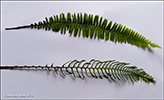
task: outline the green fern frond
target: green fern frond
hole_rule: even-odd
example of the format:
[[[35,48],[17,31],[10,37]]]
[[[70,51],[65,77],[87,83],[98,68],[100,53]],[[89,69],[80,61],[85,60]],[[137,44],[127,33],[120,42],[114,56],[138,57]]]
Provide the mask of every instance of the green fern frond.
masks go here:
[[[112,60],[102,61],[93,59],[88,62],[84,61],[86,60],[80,60],[82,61],[75,60],[67,62],[60,67],[61,66],[55,66],[54,68],[53,64],[50,66],[14,66],[1,66],[0,68],[3,69],[21,68],[45,68],[49,70],[54,69],[57,75],[59,70],[63,76],[66,76],[66,74],[72,74],[74,78],[78,77],[83,78],[91,76],[95,78],[99,78],[103,79],[103,77],[106,78],[108,78],[114,81],[114,80],[125,81],[137,82],[141,80],[147,83],[153,83],[155,84],[156,82],[152,76],[147,73],[142,69],[139,69],[135,66],[130,66],[130,63],[115,61],[116,60]]]
[[[143,36],[131,29],[127,28],[127,27],[117,23],[112,23],[112,21],[109,22],[109,24],[107,19],[103,19],[103,17],[99,17],[98,15],[93,16],[92,14],[85,14],[87,13],[81,14],[83,13],[72,14],[68,12],[66,16],[64,15],[66,14],[62,13],[58,16],[58,15],[51,16],[50,18],[45,17],[45,20],[41,22],[41,21],[37,23],[33,23],[30,25],[17,27],[11,28],[6,28],[6,30],[17,29],[30,27],[39,29],[43,28],[46,30],[50,30],[51,28],[54,32],[58,32],[61,31],[61,34],[65,34],[67,30],[71,35],[75,36],[74,37],[83,35],[81,36],[88,38],[90,37],[91,39],[94,38],[103,39],[107,41],[108,40],[113,41],[111,42],[127,43],[133,45],[144,47],[148,47],[148,46],[161,48],[160,46],[154,43],[147,39]]]

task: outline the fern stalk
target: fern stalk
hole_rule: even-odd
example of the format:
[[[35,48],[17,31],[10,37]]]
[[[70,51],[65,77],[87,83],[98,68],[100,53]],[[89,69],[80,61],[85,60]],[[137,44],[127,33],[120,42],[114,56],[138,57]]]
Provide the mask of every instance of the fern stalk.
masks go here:
[[[85,14],[87,13],[81,14],[83,13],[72,14],[68,12],[66,16],[64,15],[66,14],[62,13],[58,16],[58,15],[51,16],[50,18],[45,17],[45,19],[44,21],[40,21],[36,23],[32,23],[31,25],[22,26],[10,28],[6,28],[6,30],[18,29],[25,28],[30,28],[28,27],[40,29],[42,28],[46,30],[54,30],[52,31],[57,32],[61,31],[61,34],[65,34],[67,30],[71,36],[72,34],[75,38],[77,36],[81,36],[81,35],[86,38],[96,38],[106,40],[106,41],[109,40],[116,43],[116,42],[123,43],[127,43],[133,45],[144,47],[148,47],[149,46],[154,48],[155,47],[161,48],[160,46],[152,42],[145,37],[136,32],[135,31],[115,22],[113,24],[111,20],[108,24],[108,20],[106,19],[103,20],[103,17],[98,18],[100,17],[97,15],[93,16],[92,14]]]
[[[112,60],[103,61],[92,59],[88,62],[87,62],[84,60],[79,61],[77,60],[69,61],[64,64],[61,66],[53,66],[53,63],[51,66],[45,65],[47,66],[1,66],[0,69],[6,69],[23,68],[35,68],[40,69],[38,68],[44,69],[48,69],[50,72],[53,68],[57,75],[59,70],[63,76],[66,76],[66,74],[72,74],[74,78],[78,77],[83,78],[85,78],[85,75],[89,77],[89,75],[90,75],[95,78],[99,78],[103,79],[103,77],[105,78],[109,78],[113,80],[125,81],[129,80],[132,82],[137,82],[140,80],[141,80],[147,83],[156,83],[156,82],[152,76],[147,73],[142,69],[139,69],[135,66],[131,66],[129,65],[130,63],[121,62],[113,60]]]
[[[5,30],[10,30],[17,29],[26,28],[30,28],[32,26],[30,25],[24,25],[26,26],[21,26],[10,28],[5,28]]]

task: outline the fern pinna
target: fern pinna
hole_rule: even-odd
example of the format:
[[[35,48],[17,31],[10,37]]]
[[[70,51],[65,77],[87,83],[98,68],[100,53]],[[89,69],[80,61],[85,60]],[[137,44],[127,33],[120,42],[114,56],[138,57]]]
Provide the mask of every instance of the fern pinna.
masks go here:
[[[0,68],[3,69],[23,68],[47,68],[50,72],[53,68],[57,75],[58,73],[59,69],[61,73],[64,77],[65,76],[68,74],[72,74],[74,78],[78,77],[83,78],[93,76],[91,77],[98,78],[102,78],[100,79],[104,78],[102,77],[110,79],[114,81],[116,80],[123,81],[128,81],[128,80],[132,82],[137,82],[141,80],[147,83],[156,83],[156,82],[152,76],[145,72],[142,68],[140,69],[139,69],[135,66],[130,66],[130,63],[122,62],[117,61],[113,60],[102,61],[94,59],[92,59],[88,62],[87,62],[84,60],[79,61],[77,60],[69,61],[64,64],[61,66],[53,66],[53,63],[51,66],[45,65],[47,66],[1,66]]]
[[[100,17],[97,15],[93,16],[92,14],[88,14],[84,13],[85,14],[79,13],[75,14],[75,13],[71,15],[72,14],[68,12],[66,16],[64,15],[66,14],[62,13],[58,16],[58,15],[51,16],[48,20],[47,16],[43,22],[33,23],[30,25],[16,27],[10,28],[6,28],[6,30],[17,29],[30,27],[39,29],[44,28],[45,30],[49,30],[51,29],[56,32],[62,31],[61,32],[61,34],[65,34],[67,29],[71,36],[73,34],[74,37],[79,36],[83,35],[81,36],[88,38],[88,37],[92,38],[96,38],[100,39],[109,40],[113,42],[127,43],[133,45],[144,47],[148,47],[148,46],[161,48],[160,46],[152,42],[145,37],[136,32],[135,31],[115,22],[113,25],[112,21],[110,21],[109,24],[107,19],[103,19],[103,17],[98,18]]]

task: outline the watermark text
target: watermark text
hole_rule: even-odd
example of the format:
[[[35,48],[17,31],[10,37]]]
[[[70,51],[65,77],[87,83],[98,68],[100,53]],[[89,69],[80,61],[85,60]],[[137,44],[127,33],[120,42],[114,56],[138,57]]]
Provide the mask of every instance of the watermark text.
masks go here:
[[[13,98],[20,97],[27,98],[34,97],[34,95],[32,94],[6,94],[5,92],[4,97],[15,97]]]

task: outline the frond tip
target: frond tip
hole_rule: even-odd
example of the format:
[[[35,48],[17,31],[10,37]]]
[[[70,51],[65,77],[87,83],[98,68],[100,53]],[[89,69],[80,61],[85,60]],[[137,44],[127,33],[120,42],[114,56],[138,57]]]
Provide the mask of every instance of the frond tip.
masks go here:
[[[53,66],[53,64],[50,66],[14,66],[13,67],[9,66],[1,66],[0,68],[3,69],[21,68],[44,68],[49,70],[50,72],[52,68],[53,69],[55,70],[56,74],[59,74],[57,73],[60,69],[61,74],[65,77],[68,74],[72,74],[74,78],[78,77],[83,78],[93,76],[91,77],[98,78],[102,78],[100,79],[106,78],[110,79],[114,81],[116,80],[123,81],[129,81],[134,82],[143,81],[147,83],[153,83],[155,84],[156,82],[152,76],[147,73],[142,69],[139,69],[135,66],[130,66],[130,63],[115,61],[116,60],[112,60],[102,61],[93,59],[88,62],[84,61],[86,60],[80,60],[82,61],[75,60],[67,62],[60,67],[61,66]]]
[[[30,27],[39,29],[43,28],[46,30],[50,30],[51,28],[54,32],[58,32],[61,31],[61,34],[65,34],[67,30],[70,34],[71,35],[75,36],[73,37],[80,36],[82,33],[82,36],[88,38],[89,36],[92,40],[92,38],[96,38],[100,39],[109,40],[113,42],[126,43],[142,47],[147,47],[149,46],[154,48],[155,47],[161,48],[160,46],[152,42],[145,37],[136,32],[135,31],[115,22],[113,24],[111,20],[108,24],[108,20],[106,19],[103,20],[103,17],[98,18],[100,17],[97,15],[93,16],[92,14],[85,14],[87,13],[81,14],[83,13],[72,14],[68,12],[66,16],[65,15],[64,13],[61,13],[59,16],[57,15],[52,16],[49,18],[46,17],[44,21],[42,21],[35,23],[30,24],[32,25],[23,26],[12,28],[6,28],[6,30],[17,29]]]

